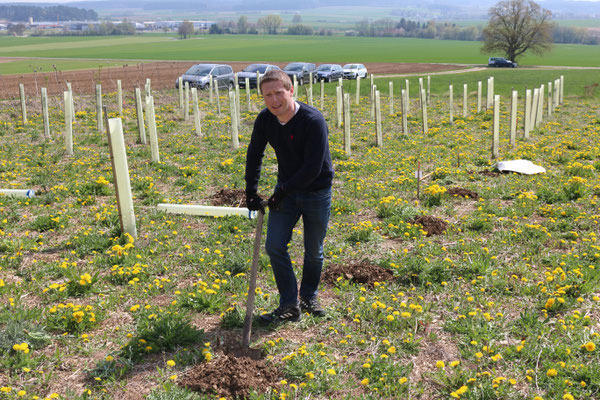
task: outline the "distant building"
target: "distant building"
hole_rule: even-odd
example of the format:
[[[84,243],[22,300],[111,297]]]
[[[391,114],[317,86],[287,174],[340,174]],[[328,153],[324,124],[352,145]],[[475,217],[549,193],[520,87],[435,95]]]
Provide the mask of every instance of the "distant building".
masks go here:
[[[184,21],[148,21],[143,23],[147,29],[158,30],[165,28],[169,30],[177,30]],[[217,23],[214,21],[190,21],[193,25],[195,30],[208,30],[211,26]]]

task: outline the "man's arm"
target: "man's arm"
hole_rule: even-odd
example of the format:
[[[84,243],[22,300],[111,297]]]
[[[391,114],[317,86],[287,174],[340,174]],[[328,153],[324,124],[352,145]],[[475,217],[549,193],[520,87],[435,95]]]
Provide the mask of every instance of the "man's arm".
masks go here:
[[[260,113],[255,121],[251,139],[247,149],[246,166],[245,170],[246,194],[253,194],[257,193],[262,163],[267,142]]]

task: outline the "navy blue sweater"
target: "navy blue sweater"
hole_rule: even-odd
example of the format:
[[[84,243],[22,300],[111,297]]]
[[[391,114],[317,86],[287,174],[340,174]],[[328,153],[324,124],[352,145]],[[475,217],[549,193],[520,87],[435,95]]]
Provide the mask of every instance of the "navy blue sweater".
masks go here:
[[[281,125],[277,118],[266,108],[261,111],[256,119],[247,153],[245,177],[247,193],[257,193],[258,184],[264,153],[267,143],[271,145],[275,151],[278,164],[278,183],[287,193],[302,192],[308,192],[331,187],[334,173],[329,149],[328,136],[328,129],[324,118],[318,110],[303,103],[297,103],[301,105],[297,112],[285,125]]]

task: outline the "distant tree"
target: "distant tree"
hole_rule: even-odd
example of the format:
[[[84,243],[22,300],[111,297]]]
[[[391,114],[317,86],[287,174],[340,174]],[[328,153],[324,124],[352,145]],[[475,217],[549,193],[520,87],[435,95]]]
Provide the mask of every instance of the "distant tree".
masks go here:
[[[312,35],[314,30],[310,27],[305,25],[299,24],[288,27],[287,32],[288,35]]]
[[[554,24],[551,20],[552,15],[550,11],[542,8],[532,0],[505,0],[498,3],[488,11],[490,18],[488,24],[483,30],[484,44],[481,51],[485,53],[501,52],[509,60],[516,61],[518,57],[529,51],[540,55],[551,50]]]
[[[223,28],[218,24],[212,24],[209,29],[209,34],[223,34],[224,32]]]
[[[178,33],[183,39],[187,39],[187,37],[193,34],[194,30],[194,28],[193,23],[186,19],[179,25],[178,29]]]
[[[293,18],[292,19],[292,23],[295,24],[301,24],[302,22],[302,18],[300,14],[294,14]]]
[[[248,26],[249,28],[247,17],[244,15],[243,15],[239,17],[237,24],[237,33],[242,34],[246,34],[248,31]]]
[[[123,20],[116,28],[119,35],[135,35],[136,33],[136,26],[134,22],[123,19]]]
[[[9,33],[10,33],[14,36],[21,36],[23,35],[25,30],[26,30],[26,26],[23,24],[9,24],[7,28]]]
[[[257,24],[260,28],[264,29],[265,33],[270,34],[277,34],[277,29],[281,26],[283,22],[282,18],[279,15],[271,14],[264,17],[259,18]]]
[[[162,29],[166,37],[166,34],[169,30],[170,29],[166,26],[165,27],[164,25]]]

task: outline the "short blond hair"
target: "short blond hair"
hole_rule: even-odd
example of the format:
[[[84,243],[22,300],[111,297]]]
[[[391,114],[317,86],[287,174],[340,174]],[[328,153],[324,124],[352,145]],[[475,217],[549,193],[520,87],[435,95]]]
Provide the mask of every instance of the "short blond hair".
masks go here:
[[[260,88],[262,91],[263,84],[269,82],[276,81],[280,81],[283,85],[286,90],[290,90],[292,86],[292,83],[290,78],[284,71],[280,70],[270,70],[263,75],[260,79]]]

